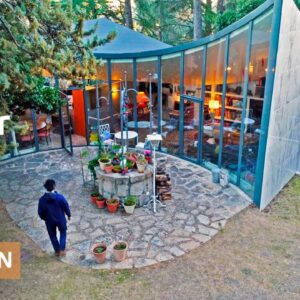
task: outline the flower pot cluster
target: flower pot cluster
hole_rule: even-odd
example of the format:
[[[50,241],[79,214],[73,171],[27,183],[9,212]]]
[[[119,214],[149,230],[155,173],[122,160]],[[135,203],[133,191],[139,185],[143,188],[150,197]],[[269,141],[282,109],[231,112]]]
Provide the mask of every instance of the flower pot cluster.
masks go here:
[[[127,255],[128,246],[127,242],[123,241],[117,241],[113,246],[113,259],[118,262],[124,261]],[[106,260],[107,249],[107,245],[104,243],[98,243],[94,245],[93,245],[91,249],[91,253],[93,254],[95,258],[98,263],[104,263]]]
[[[122,155],[121,152],[121,145],[112,145],[110,150],[99,150],[98,156],[94,159],[89,162],[89,167],[94,174],[94,178],[96,177],[95,172],[95,167],[99,164],[100,169],[106,173],[120,173],[124,175],[133,170],[138,170],[138,172],[143,173],[148,163],[151,163],[152,151],[150,150],[145,150],[144,155],[133,152],[127,152]]]
[[[102,196],[102,195],[98,193],[100,192],[95,191],[93,192],[92,192],[90,197],[91,201],[91,203],[95,205],[99,208],[101,209],[105,208],[106,202],[107,199]]]
[[[97,192],[96,191],[91,193],[91,203],[96,205],[98,208],[102,209],[106,207],[107,207],[108,212],[113,213],[115,213],[117,210],[119,206],[120,202],[119,200],[114,198],[108,199],[107,199]]]

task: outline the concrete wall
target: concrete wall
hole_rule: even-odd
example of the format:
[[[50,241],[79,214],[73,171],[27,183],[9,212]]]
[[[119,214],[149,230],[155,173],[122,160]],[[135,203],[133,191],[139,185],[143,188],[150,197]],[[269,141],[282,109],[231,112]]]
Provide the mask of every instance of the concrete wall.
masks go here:
[[[293,0],[284,0],[283,3],[278,52],[271,111],[266,153],[266,159],[265,164],[261,203],[261,210],[269,203],[300,168],[300,13]]]

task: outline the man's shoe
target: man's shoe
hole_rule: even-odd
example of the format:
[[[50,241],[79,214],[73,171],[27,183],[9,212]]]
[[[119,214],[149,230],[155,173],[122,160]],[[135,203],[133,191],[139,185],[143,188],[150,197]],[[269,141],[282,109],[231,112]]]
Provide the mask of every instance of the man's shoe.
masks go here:
[[[64,250],[65,251],[60,251],[59,254],[60,257],[62,257],[66,256],[66,251]]]
[[[55,252],[55,256],[58,257],[60,256],[60,252]]]

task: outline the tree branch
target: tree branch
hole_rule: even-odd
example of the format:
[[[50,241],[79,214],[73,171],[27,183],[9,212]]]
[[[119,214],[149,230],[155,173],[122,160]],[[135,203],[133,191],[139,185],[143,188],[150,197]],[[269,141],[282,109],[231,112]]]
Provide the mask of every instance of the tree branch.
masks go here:
[[[0,20],[4,27],[6,31],[7,31],[15,45],[20,49],[25,52],[31,55],[33,55],[33,53],[24,48],[20,45],[19,44],[15,37],[11,31],[8,25],[7,25],[5,20],[0,16]]]

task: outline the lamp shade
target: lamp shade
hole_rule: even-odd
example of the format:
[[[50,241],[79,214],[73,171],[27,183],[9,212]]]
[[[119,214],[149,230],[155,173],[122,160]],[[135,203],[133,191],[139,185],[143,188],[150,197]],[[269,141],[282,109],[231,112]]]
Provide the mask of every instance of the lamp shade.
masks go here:
[[[155,132],[152,134],[147,135],[147,140],[151,143],[153,147],[158,147],[159,144],[162,140],[162,135],[158,134]]]
[[[219,107],[219,101],[217,100],[210,100],[209,103],[209,108],[212,109],[219,109],[220,105]]]

